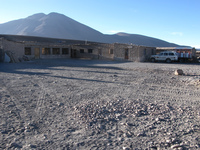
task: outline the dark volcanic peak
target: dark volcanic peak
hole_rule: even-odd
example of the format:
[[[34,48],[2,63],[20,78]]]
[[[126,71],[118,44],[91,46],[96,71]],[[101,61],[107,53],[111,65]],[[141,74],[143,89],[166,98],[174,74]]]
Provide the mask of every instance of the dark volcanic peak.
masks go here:
[[[86,41],[84,40],[90,41],[108,43],[116,43],[114,42],[123,43],[130,43],[138,45],[153,46],[163,47],[165,46],[170,47],[179,46],[165,41],[141,35],[135,34],[122,33],[122,32],[112,35],[107,35],[100,32],[90,27],[76,21],[62,14],[57,13],[53,12],[54,13],[47,14],[41,13],[35,14],[26,18],[12,21],[2,24],[0,24],[0,34],[23,35],[33,36],[46,37],[55,38],[66,39],[81,40]]]
[[[70,39],[81,40],[88,40],[99,41],[103,38],[103,34],[93,29],[74,20],[64,15],[56,13],[51,13],[47,15],[43,14],[44,13],[40,13],[28,17],[24,19],[21,19],[9,22],[2,24],[0,24],[0,34],[24,35],[34,36],[38,36],[56,38]]]

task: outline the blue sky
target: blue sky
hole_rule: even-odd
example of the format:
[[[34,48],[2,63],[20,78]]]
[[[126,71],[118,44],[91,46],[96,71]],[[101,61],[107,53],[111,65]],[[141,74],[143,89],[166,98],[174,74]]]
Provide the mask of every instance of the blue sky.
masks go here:
[[[119,32],[123,32],[135,34],[140,34],[161,39],[170,42],[182,45],[187,45],[195,47],[200,49],[200,0],[0,0],[1,4],[0,14],[0,23],[4,23],[9,21],[27,17],[34,14],[39,13],[43,13],[47,14],[51,12],[55,12],[63,14],[79,22],[89,26],[105,34],[113,34]]]

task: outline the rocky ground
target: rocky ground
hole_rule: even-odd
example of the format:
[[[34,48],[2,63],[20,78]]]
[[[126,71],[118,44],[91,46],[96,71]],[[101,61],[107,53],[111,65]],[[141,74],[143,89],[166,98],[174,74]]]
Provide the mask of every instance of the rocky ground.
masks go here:
[[[70,149],[84,149],[99,150],[103,149],[126,150],[135,149],[133,150],[145,149],[149,150],[164,149],[200,149],[200,64],[156,63],[144,63],[122,62],[90,60],[70,59],[62,60],[38,60],[14,64],[0,63],[0,149]],[[179,76],[173,75],[176,69],[182,69],[185,75]]]

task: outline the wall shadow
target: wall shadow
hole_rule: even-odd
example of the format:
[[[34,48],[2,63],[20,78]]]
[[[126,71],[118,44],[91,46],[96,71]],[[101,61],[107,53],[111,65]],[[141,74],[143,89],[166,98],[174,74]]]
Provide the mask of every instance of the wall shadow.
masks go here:
[[[89,68],[104,69],[123,70],[123,69],[118,67],[106,66],[106,64],[114,64],[127,63],[125,62],[111,61],[93,60],[72,59],[71,59],[40,59],[38,60],[28,61],[20,63],[0,63],[0,72],[15,73],[17,73],[19,69],[44,69],[59,70],[63,70],[58,68],[52,68],[55,67],[74,67],[72,68],[78,67]],[[99,64],[102,66],[95,66]],[[105,67],[104,65],[105,63]]]
[[[6,73],[15,74],[28,75],[32,76],[35,75],[46,76],[59,78],[77,80],[82,80],[94,82],[99,82],[114,83],[111,81],[107,81],[83,78],[67,77],[66,76],[52,75],[51,71],[70,71],[85,72],[97,73],[110,74],[117,74],[119,73],[112,71],[115,70],[124,70],[120,67],[108,66],[114,64],[127,63],[125,62],[112,61],[92,60],[72,59],[39,59],[41,60],[36,60],[19,63],[0,63],[0,73]],[[96,70],[91,70],[91,68],[93,68]]]

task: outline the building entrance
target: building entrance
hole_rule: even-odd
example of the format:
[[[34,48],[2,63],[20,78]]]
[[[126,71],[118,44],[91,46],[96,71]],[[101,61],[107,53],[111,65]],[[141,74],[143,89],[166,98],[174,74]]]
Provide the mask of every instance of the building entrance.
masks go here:
[[[40,48],[35,48],[35,59],[39,59],[40,57]]]

